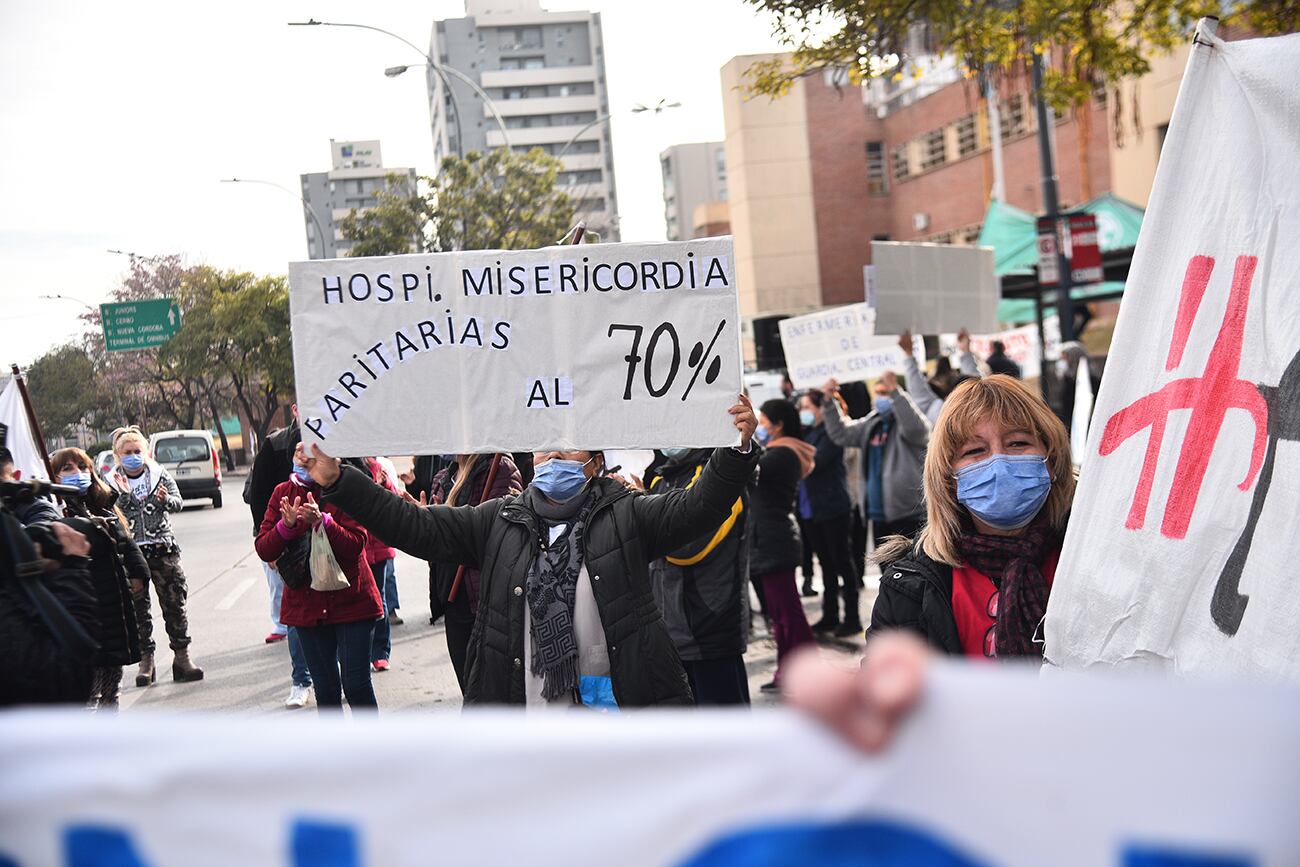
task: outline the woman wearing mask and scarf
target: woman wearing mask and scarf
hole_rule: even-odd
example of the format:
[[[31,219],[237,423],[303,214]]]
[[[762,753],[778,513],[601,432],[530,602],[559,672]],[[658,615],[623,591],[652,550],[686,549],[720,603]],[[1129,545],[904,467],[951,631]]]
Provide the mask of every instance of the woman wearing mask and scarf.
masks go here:
[[[353,711],[378,708],[371,678],[372,633],[375,622],[384,615],[383,603],[366,555],[369,534],[335,506],[320,503],[320,489],[309,474],[303,444],[297,444],[291,476],[274,489],[255,541],[255,551],[264,562],[275,562],[284,556],[290,545],[322,525],[332,553],[347,580],[347,587],[320,592],[309,585],[285,588],[281,606],[281,622],[292,628],[300,641],[315,691],[318,711],[341,707],[344,695]],[[396,494],[375,484],[368,474],[351,467],[379,491],[395,498]]]
[[[778,667],[772,681],[760,688],[767,692],[777,691],[782,677],[782,667],[788,654],[800,646],[814,641],[794,578],[801,559],[801,542],[799,526],[794,517],[799,483],[814,470],[815,448],[801,439],[801,420],[793,405],[783,399],[771,399],[761,406],[756,437],[764,447],[752,499],[753,507],[750,572],[756,579],[766,606],[777,648]]]
[[[141,592],[151,576],[149,567],[131,536],[125,516],[116,508],[117,494],[98,474],[90,455],[78,448],[64,448],[49,458],[59,484],[75,487],[84,492],[81,498],[66,497],[65,523],[84,534],[90,543],[90,570],[97,607],[97,628],[92,635],[100,647],[93,658],[94,682],[90,697],[90,707],[100,710],[117,711],[123,667],[141,661],[140,638],[133,605],[133,592]]]
[[[365,476],[316,449],[308,467],[324,490],[325,502],[342,509],[400,549],[422,559],[464,564],[481,570],[480,599],[469,650],[466,704],[510,704],[557,708],[691,704],[692,697],[682,665],[653,598],[647,564],[680,548],[698,536],[701,527],[722,525],[743,491],[758,456],[750,441],[756,424],[750,401],[744,395],[729,411],[740,434],[740,447],[716,449],[699,479],[692,488],[660,495],[638,493],[603,475],[604,459],[598,451],[535,452],[533,481],[521,496],[491,500],[476,507],[416,506],[382,489]]]
[[[919,634],[934,648],[945,653],[981,658],[1041,657],[1041,645],[1034,637],[1044,616],[1075,487],[1069,440],[1064,428],[1042,399],[1019,381],[1001,374],[961,384],[948,398],[931,436],[923,477],[929,519],[914,541],[895,536],[878,555],[882,570],[880,590],[872,616],[868,637],[899,627]]]
[[[168,471],[147,457],[147,441],[139,428],[132,426],[114,431],[112,441],[118,465],[112,476],[112,485],[118,497],[117,505],[129,521],[135,542],[146,559],[159,601],[173,655],[173,680],[180,682],[200,681],[205,673],[191,662],[189,652],[191,639],[188,633],[186,578],[180,563],[180,548],[172,531],[168,513],[182,511],[183,502],[176,484]],[[142,653],[135,685],[146,686],[155,680],[153,628],[148,581],[134,596]]]

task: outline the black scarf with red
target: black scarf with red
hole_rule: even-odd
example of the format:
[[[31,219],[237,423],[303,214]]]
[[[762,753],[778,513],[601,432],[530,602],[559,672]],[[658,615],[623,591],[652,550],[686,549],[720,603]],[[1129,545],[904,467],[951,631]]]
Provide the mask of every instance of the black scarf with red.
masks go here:
[[[1044,559],[1060,545],[1061,535],[1040,518],[1030,525],[1021,536],[984,535],[973,531],[962,534],[961,553],[965,562],[989,578],[998,590],[996,638],[995,646],[997,658],[1022,657],[1042,658],[1042,647],[1032,640],[1046,612],[1049,588],[1041,569]]]

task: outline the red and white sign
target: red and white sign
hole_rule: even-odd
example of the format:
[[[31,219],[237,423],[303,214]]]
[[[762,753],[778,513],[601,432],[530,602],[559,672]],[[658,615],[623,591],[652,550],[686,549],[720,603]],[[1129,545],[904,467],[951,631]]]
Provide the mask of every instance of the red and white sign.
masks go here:
[[[1102,282],[1103,272],[1095,214],[1070,214],[1065,234],[1065,254],[1070,263],[1072,284],[1078,285]]]

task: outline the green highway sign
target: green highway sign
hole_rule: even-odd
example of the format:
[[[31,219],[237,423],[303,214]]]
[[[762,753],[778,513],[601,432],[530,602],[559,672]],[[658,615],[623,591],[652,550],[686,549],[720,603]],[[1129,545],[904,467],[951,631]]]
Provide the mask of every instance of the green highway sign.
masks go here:
[[[147,349],[162,345],[175,335],[181,325],[181,315],[174,299],[164,298],[132,302],[100,304],[100,309],[107,351],[127,351]]]

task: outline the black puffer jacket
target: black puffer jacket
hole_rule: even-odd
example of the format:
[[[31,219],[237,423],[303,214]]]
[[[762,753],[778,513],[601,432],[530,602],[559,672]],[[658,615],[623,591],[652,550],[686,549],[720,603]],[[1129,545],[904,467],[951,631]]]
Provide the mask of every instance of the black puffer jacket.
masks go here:
[[[727,518],[719,525],[699,525],[694,539],[666,557],[654,560],[649,566],[655,598],[681,659],[690,661],[711,660],[743,655],[748,644],[749,498],[748,491],[736,499]],[[648,493],[660,494],[687,489],[698,481],[713,451],[699,448],[676,460],[665,461],[648,473],[645,481]]]
[[[790,447],[778,445],[764,450],[760,459],[760,466],[752,496],[753,514],[751,537],[750,573],[755,576],[796,570],[801,562],[802,543],[799,527],[794,515],[797,504],[797,487],[805,472],[800,456]]]
[[[150,570],[138,547],[112,511],[91,516],[76,516],[65,518],[63,522],[85,535],[91,544],[90,573],[96,601],[97,628],[91,632],[101,648],[91,661],[96,666],[131,665],[141,660],[141,646],[129,580],[150,581]]]
[[[902,557],[892,562],[882,563],[879,594],[874,605],[867,633],[868,638],[885,631],[900,629],[911,631],[921,636],[935,649],[945,654],[962,655],[963,651],[952,606],[952,567],[935,561],[914,545]]]
[[[647,564],[689,543],[703,526],[720,526],[743,491],[757,458],[757,448],[745,456],[732,449],[717,449],[698,482],[689,490],[660,495],[635,494],[611,479],[594,480],[591,495],[598,497],[585,536],[585,561],[606,638],[614,696],[621,707],[692,703],[691,694],[681,663],[652,594]],[[324,492],[324,498],[400,549],[422,559],[466,564],[481,571],[481,598],[469,650],[466,704],[525,704],[524,582],[540,546],[538,519],[517,496],[493,500],[476,507],[415,507],[374,484],[366,475],[344,468],[338,481]]]

